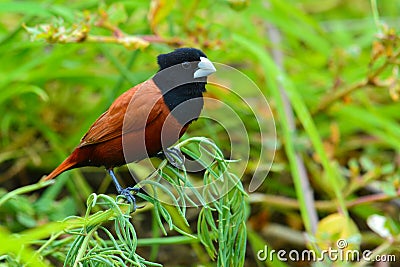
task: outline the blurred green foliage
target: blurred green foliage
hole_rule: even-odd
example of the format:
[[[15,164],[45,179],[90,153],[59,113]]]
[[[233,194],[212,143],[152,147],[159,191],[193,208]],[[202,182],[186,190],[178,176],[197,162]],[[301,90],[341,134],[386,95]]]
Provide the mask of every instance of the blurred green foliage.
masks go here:
[[[202,48],[211,60],[235,67],[250,77],[260,88],[271,106],[277,129],[278,146],[273,166],[263,186],[250,196],[251,212],[248,222],[250,248],[247,252],[246,265],[264,264],[256,259],[257,251],[267,244],[273,248],[300,249],[311,247],[317,251],[336,242],[338,237],[350,240],[358,247],[371,249],[376,254],[397,253],[400,241],[399,210],[400,180],[399,175],[400,119],[398,67],[399,63],[399,1],[329,0],[271,1],[231,0],[209,1],[68,1],[55,1],[0,1],[0,143],[0,181],[4,187],[0,192],[0,197],[19,186],[37,182],[41,176],[50,172],[74,147],[93,121],[107,108],[118,95],[134,85],[151,77],[157,69],[156,56],[177,46],[192,46]],[[68,172],[58,178],[55,184],[38,194],[14,197],[0,207],[1,232],[18,232],[76,214],[85,215],[85,201],[92,192],[105,193],[110,182],[102,170],[92,168]],[[238,100],[209,85],[208,92],[236,107],[245,123],[252,141],[250,163],[241,180],[247,185],[254,171],[261,142],[257,137],[257,125]],[[191,126],[188,136],[210,136],[222,150],[230,150],[224,130],[212,123],[201,120]],[[385,216],[390,235],[385,237],[367,223],[369,217],[377,214]],[[149,255],[151,261],[162,262],[162,246],[152,245]],[[163,263],[170,266],[191,264],[171,254]],[[151,214],[145,212],[133,220],[137,226],[153,220]],[[327,218],[335,218],[337,223],[344,225],[343,229],[327,229]],[[192,247],[196,254],[195,261],[205,264],[209,261]],[[142,232],[156,237],[160,232],[153,227]],[[276,260],[264,262],[269,266],[283,266],[287,264]],[[240,92],[249,99],[253,97],[244,86]],[[288,118],[288,110],[294,110],[294,125]],[[137,173],[146,173],[146,167],[135,165]],[[304,190],[304,180],[308,180],[313,191]],[[313,221],[314,212],[322,223]],[[303,238],[302,231],[307,231],[308,240]]]

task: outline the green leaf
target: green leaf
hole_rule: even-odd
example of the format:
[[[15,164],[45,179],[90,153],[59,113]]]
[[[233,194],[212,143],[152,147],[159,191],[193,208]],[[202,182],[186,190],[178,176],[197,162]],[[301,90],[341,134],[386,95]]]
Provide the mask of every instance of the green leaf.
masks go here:
[[[117,26],[127,20],[128,16],[126,12],[125,7],[123,3],[114,3],[108,8],[107,12],[108,18],[111,24]]]
[[[30,2],[26,1],[20,2],[12,1],[14,2],[1,2],[0,5],[0,13],[19,13],[27,15],[45,16],[49,16],[53,15],[51,13],[45,5],[37,3],[38,2]]]
[[[173,8],[176,2],[176,0],[152,0],[150,4],[150,9],[148,15],[148,17],[150,24],[151,29],[155,32],[157,27],[158,27],[162,20],[163,20],[169,15]]]
[[[47,101],[49,98],[47,94],[44,90],[37,86],[31,85],[25,85],[21,84],[17,86],[16,86],[9,90],[6,90],[0,91],[0,104],[14,97],[24,94],[29,93],[33,93],[40,97],[43,101]]]

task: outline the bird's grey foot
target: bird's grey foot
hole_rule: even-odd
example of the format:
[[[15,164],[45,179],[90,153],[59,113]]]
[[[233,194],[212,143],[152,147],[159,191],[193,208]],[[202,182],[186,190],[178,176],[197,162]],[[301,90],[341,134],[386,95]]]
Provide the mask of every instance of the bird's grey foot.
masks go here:
[[[128,188],[123,188],[119,190],[117,198],[121,196],[127,200],[133,207],[133,212],[136,211],[137,207],[136,202],[136,198],[135,200],[134,194],[138,193],[140,190],[139,188],[131,187],[126,187]],[[133,194],[132,192],[133,190]]]
[[[107,170],[113,181],[115,185],[117,191],[119,195],[118,194],[117,199],[121,196],[125,198],[129,203],[132,207],[132,212],[136,211],[137,207],[136,205],[136,201],[134,196],[132,193],[133,190],[134,194],[138,193],[141,190],[138,188],[132,187],[122,188],[119,183],[117,178],[116,177],[112,168],[108,169]]]
[[[175,147],[170,147],[172,148],[168,148],[158,153],[157,156],[158,157],[162,159],[166,158],[170,164],[171,163],[174,166],[178,168],[182,168],[184,164],[185,159],[183,155],[180,150]]]

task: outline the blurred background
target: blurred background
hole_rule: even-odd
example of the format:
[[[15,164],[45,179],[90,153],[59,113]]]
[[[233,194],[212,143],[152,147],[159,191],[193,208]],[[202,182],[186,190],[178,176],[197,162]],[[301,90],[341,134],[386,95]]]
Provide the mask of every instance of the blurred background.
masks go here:
[[[181,46],[201,48],[211,60],[237,68],[253,80],[269,103],[275,122],[277,134],[277,147],[273,164],[267,178],[258,190],[249,194],[248,240],[245,266],[309,266],[311,262],[260,261],[256,253],[266,245],[274,249],[328,248],[335,245],[339,237],[348,240],[350,248],[363,250],[368,249],[379,254],[394,254],[400,261],[400,233],[399,212],[400,180],[399,175],[400,119],[398,67],[399,63],[399,23],[400,1],[331,0],[269,1],[236,0],[168,1],[10,1],[2,0],[0,6],[0,196],[21,186],[36,183],[44,175],[48,174],[70,153],[93,122],[121,93],[152,76],[158,70],[156,56]],[[85,200],[90,193],[115,193],[111,181],[102,168],[85,168],[68,172],[57,178],[54,185],[27,195],[18,196],[0,206],[0,225],[12,233],[71,216],[85,214]],[[261,145],[272,140],[261,140],[253,115],[234,97],[210,85],[208,95],[232,105],[246,125],[251,142],[250,160],[242,177],[246,190],[256,169]],[[187,245],[161,247],[156,261],[168,266],[189,266],[204,263]],[[203,120],[193,124],[185,137],[202,136],[211,138],[223,151],[229,151],[231,145],[224,131],[218,124]],[[133,220],[143,236],[152,235],[146,224],[151,216],[150,212],[140,212]],[[240,87],[242,95],[251,102],[254,110],[262,106],[258,95]],[[126,186],[133,181],[125,166],[117,171]],[[148,257],[148,249],[138,247],[144,258]],[[139,173],[146,173],[138,164],[135,169]],[[396,266],[387,261],[380,266]],[[368,266],[365,261],[358,266]]]

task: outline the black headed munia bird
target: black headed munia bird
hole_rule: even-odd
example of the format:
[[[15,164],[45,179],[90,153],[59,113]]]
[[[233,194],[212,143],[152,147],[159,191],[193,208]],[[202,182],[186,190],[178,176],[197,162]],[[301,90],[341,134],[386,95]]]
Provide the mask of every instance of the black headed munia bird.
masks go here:
[[[134,188],[121,188],[112,169],[131,162],[136,162],[148,157],[158,156],[162,152],[168,159],[178,152],[167,148],[172,145],[183,135],[190,123],[198,118],[203,106],[203,100],[202,95],[204,91],[208,76],[216,71],[215,67],[202,51],[192,48],[179,48],[167,54],[162,54],[158,56],[159,71],[150,79],[130,89],[117,98],[112,104],[93,124],[81,140],[80,144],[75,149],[63,162],[43,180],[50,180],[70,169],[87,166],[104,166],[110,175],[119,194],[124,196],[130,202],[134,204],[135,200],[131,192]]]

